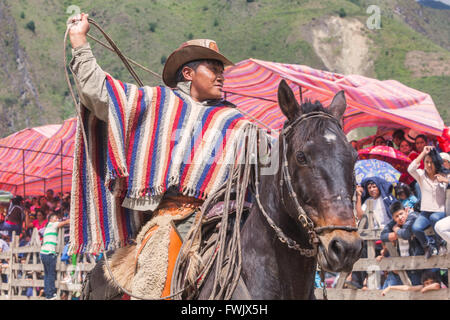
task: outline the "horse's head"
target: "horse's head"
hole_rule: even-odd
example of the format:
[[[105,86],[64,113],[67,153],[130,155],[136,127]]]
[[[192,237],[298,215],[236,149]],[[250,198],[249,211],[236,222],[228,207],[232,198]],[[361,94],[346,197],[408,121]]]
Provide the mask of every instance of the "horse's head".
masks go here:
[[[350,271],[355,261],[359,259],[362,248],[362,241],[355,229],[356,225],[353,209],[352,197],[354,190],[354,166],[357,154],[348,141],[340,125],[341,120],[346,108],[345,96],[343,91],[336,94],[327,110],[319,102],[298,104],[292,91],[283,79],[278,89],[278,100],[282,111],[288,120],[280,136],[281,146],[280,152],[284,153],[292,190],[296,196],[292,197],[285,188],[281,190],[287,212],[298,222],[299,209],[294,202],[297,202],[313,223],[320,242],[318,256],[319,262],[324,269],[330,271]]]

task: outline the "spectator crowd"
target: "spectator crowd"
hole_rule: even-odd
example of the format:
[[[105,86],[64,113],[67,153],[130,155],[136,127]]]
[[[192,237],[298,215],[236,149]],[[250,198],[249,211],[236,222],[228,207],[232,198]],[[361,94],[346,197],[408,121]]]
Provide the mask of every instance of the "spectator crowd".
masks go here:
[[[366,211],[368,200],[372,200],[372,209],[375,227],[381,230],[381,239],[376,242],[376,253],[378,262],[390,254],[385,245],[389,241],[396,247],[397,253],[401,256],[423,256],[427,259],[433,256],[443,256],[447,254],[447,245],[450,240],[450,231],[449,200],[450,154],[441,150],[438,142],[413,130],[404,131],[400,129],[392,133],[391,137],[375,136],[372,141],[373,146],[386,146],[394,148],[406,155],[411,161],[406,171],[401,173],[398,183],[391,183],[379,176],[365,177],[356,189],[356,201],[355,205],[356,215],[360,223],[364,223],[363,228],[368,228]],[[382,272],[382,286],[378,289],[383,289],[383,295],[392,290],[413,291],[426,291],[435,290],[448,285],[447,271],[438,269],[412,270],[407,272],[412,284],[408,286],[402,282],[397,271]],[[348,288],[363,289],[367,287],[367,272],[352,272],[345,283]],[[356,141],[352,141],[352,146],[357,150],[361,149],[361,145]],[[362,258],[367,258],[367,247],[365,244],[362,254]],[[424,285],[428,281],[430,286]]]
[[[38,288],[37,295],[44,296],[48,299],[56,299],[56,290],[55,286],[56,274],[56,260],[57,258],[56,245],[60,228],[63,233],[65,248],[68,246],[70,235],[69,236],[70,192],[55,194],[53,190],[49,188],[45,195],[31,197],[24,199],[22,196],[18,195],[11,199],[8,207],[4,207],[0,215],[0,252],[4,252],[9,251],[13,235],[19,236],[19,246],[24,246],[29,245],[34,232],[38,233],[41,244],[41,251],[38,258],[45,268],[43,274],[38,274],[38,278],[44,280],[44,288]],[[23,295],[32,296],[32,287],[26,289]],[[2,282],[8,282],[7,275],[2,272]],[[70,283],[71,278],[67,273],[63,282]],[[5,266],[10,262],[4,259],[1,264]]]

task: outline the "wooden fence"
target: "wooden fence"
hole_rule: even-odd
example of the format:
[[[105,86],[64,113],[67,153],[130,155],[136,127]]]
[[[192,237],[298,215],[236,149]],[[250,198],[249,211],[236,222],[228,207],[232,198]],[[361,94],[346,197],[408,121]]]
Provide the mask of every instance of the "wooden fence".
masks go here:
[[[348,273],[340,273],[336,288],[327,288],[327,295],[329,300],[445,300],[450,299],[450,289],[442,289],[425,293],[413,292],[390,291],[386,296],[381,296],[381,290],[376,289],[380,286],[380,271],[398,271],[404,284],[411,284],[405,270],[416,270],[433,268],[450,269],[450,254],[443,256],[433,256],[427,260],[422,256],[399,257],[396,248],[390,243],[386,244],[391,257],[385,257],[380,261],[375,260],[375,242],[380,239],[381,230],[373,228],[373,214],[369,203],[367,214],[370,228],[358,230],[362,239],[367,242],[368,258],[361,258],[353,265],[353,271],[364,271],[368,272],[367,290],[343,289]],[[39,292],[44,286],[44,270],[39,258],[41,243],[37,230],[34,230],[30,243],[25,246],[19,246],[18,236],[13,236],[9,251],[0,253],[2,280],[0,284],[0,300],[41,300],[46,298],[39,296]],[[58,299],[64,292],[69,300],[80,293],[83,280],[85,276],[95,265],[95,257],[88,254],[77,255],[76,264],[61,262],[61,254],[64,243],[63,236],[61,231],[58,241],[57,278],[55,282]],[[323,299],[323,289],[316,289],[315,294],[318,299]],[[71,276],[72,282],[67,284],[62,281],[67,275]],[[26,295],[27,290],[32,290],[31,294]]]
[[[25,246],[19,246],[19,237],[14,235],[10,244],[10,250],[6,252],[0,252],[0,259],[2,262],[2,266],[1,270],[2,280],[0,284],[0,300],[44,300],[45,296],[39,296],[39,292],[44,288],[44,269],[39,257],[41,242],[37,230],[35,229],[29,244]],[[67,263],[60,260],[64,245],[63,235],[61,231],[58,238],[57,252],[59,252],[56,266],[57,276],[55,284],[58,300],[65,292],[65,296],[69,301],[73,297],[77,297],[81,291],[82,282],[87,272],[91,270],[95,265],[95,257],[88,254],[81,254],[76,256],[76,261]],[[61,280],[68,276],[71,278],[71,282],[67,283]]]
[[[406,273],[406,270],[419,270],[435,268],[450,270],[450,252],[443,256],[433,256],[426,260],[424,256],[416,256],[400,257],[396,249],[392,243],[385,243],[391,257],[384,257],[379,261],[376,260],[375,253],[375,242],[380,239],[381,230],[374,228],[374,221],[372,207],[372,203],[369,201],[366,213],[369,225],[369,229],[360,229],[359,233],[361,237],[367,244],[367,258],[361,258],[353,265],[353,271],[366,271],[368,275],[367,282],[367,290],[359,289],[344,289],[345,280],[349,274],[344,272],[340,273],[335,288],[327,288],[327,298],[330,300],[450,300],[450,289],[444,288],[434,291],[430,291],[425,293],[409,291],[406,292],[394,290],[389,291],[385,296],[381,295],[382,290],[378,289],[381,283],[380,271],[397,271],[403,283],[410,285],[410,280]],[[322,289],[316,289],[315,294],[317,299],[323,299],[323,293]],[[433,232],[430,227],[425,233],[432,234]],[[450,272],[447,272],[448,276],[448,280],[450,280]]]

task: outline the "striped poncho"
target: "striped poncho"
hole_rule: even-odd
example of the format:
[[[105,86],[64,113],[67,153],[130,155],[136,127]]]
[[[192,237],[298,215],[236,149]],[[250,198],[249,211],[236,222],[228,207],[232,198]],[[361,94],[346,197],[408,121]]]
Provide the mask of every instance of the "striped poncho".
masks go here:
[[[235,152],[242,147],[246,130],[254,125],[243,118],[242,114],[235,109],[222,105],[200,107],[181,97],[177,92],[165,87],[140,87],[115,80],[107,74],[107,85],[109,105],[108,123],[98,120],[88,109],[82,107],[81,113],[87,144],[85,143],[80,122],[77,129],[72,188],[70,252],[97,252],[102,249],[112,249],[125,245],[129,239],[135,236],[142,221],[142,212],[128,209],[121,206],[124,199],[135,199],[161,197],[168,188],[175,189],[184,195],[204,199],[224,183],[230,170],[244,152]]]

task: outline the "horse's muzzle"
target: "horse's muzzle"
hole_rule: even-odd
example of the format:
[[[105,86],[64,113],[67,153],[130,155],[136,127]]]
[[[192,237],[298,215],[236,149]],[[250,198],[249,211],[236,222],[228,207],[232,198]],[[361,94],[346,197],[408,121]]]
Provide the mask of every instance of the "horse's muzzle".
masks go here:
[[[318,255],[319,262],[324,269],[331,272],[351,272],[353,265],[360,257],[363,246],[363,242],[356,232],[346,232],[345,236],[341,236],[342,232],[336,232],[337,234],[327,241],[325,238],[319,237],[321,241],[319,248],[319,257]]]

